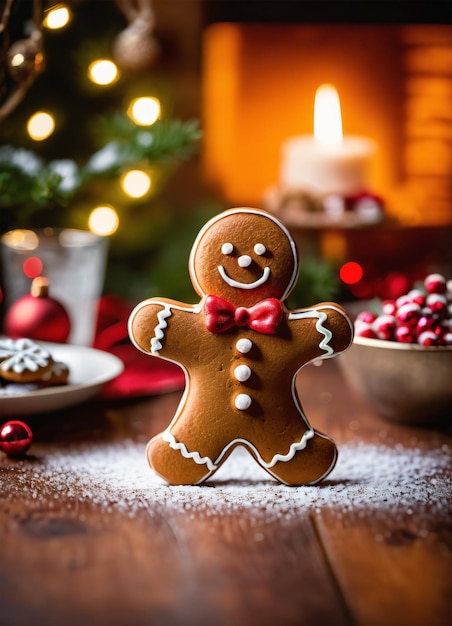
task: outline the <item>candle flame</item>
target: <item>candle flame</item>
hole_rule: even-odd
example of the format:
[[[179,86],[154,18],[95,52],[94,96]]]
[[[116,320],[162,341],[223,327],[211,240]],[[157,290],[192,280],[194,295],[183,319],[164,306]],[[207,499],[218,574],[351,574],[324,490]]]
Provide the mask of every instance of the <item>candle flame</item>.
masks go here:
[[[315,95],[314,112],[314,136],[316,141],[323,146],[332,146],[341,144],[343,139],[341,109],[339,96],[337,91],[334,86],[325,83],[318,88]]]

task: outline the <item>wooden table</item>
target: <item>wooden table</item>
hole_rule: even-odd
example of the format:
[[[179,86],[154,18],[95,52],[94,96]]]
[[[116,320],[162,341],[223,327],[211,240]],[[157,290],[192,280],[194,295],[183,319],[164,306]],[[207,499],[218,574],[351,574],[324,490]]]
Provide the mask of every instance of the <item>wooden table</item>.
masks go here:
[[[177,406],[179,391],[143,400],[87,403],[59,413],[29,417],[36,438],[26,460],[13,460],[0,453],[0,622],[1,626],[42,625],[212,625],[445,626],[452,614],[452,508],[450,504],[450,430],[403,427],[384,421],[346,386],[336,359],[319,367],[308,366],[297,379],[303,404],[312,426],[336,439],[340,454],[336,470],[321,486],[292,489],[263,478],[263,491],[255,492],[252,480],[236,480],[228,493],[226,479],[189,490],[185,501],[183,488],[155,487],[155,480],[137,495],[132,480],[119,497],[102,502],[108,472],[96,488],[91,464],[81,487],[77,481],[82,472],[79,463],[75,479],[61,482],[57,474],[67,458],[71,472],[71,451],[76,448],[82,456],[116,450],[119,456],[110,458],[113,476],[121,462],[121,442],[144,454],[146,440],[167,424]],[[387,482],[374,478],[372,467],[366,467],[367,456],[408,460],[408,485],[396,486],[398,478],[387,468]],[[354,448],[361,451],[362,479],[356,469],[347,477]],[[261,492],[267,499],[264,506],[256,504]]]

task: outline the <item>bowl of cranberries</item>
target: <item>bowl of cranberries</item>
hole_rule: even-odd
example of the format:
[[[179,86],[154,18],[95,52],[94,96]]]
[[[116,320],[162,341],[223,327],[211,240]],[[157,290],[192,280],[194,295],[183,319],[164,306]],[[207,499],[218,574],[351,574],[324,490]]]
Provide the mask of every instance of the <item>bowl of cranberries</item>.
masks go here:
[[[346,379],[352,388],[367,399],[381,416],[401,423],[424,425],[452,421],[452,280],[446,280],[444,276],[435,273],[429,275],[406,294],[395,300],[385,300],[374,302],[356,314],[354,321],[355,335],[352,346],[339,359]]]

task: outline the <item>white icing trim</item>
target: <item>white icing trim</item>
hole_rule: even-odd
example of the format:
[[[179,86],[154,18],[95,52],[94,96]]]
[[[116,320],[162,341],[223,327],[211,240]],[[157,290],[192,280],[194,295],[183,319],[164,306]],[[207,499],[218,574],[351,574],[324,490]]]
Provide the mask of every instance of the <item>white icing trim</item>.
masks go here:
[[[210,471],[216,470],[218,466],[214,465],[209,457],[201,457],[198,451],[188,452],[188,451],[184,443],[178,442],[168,428],[161,435],[162,439],[168,443],[172,449],[180,451],[183,457],[185,458],[194,460],[199,466],[205,464]]]
[[[238,207],[238,208],[227,210],[214,217],[205,224],[199,232],[192,247],[189,259],[189,269],[193,285],[198,294],[205,294],[197,278],[194,266],[194,257],[201,239],[210,226],[220,220],[235,214],[255,214],[267,218],[278,226],[286,236],[289,242],[291,249],[293,258],[294,266],[293,272],[286,289],[281,298],[282,301],[286,299],[296,282],[298,275],[299,267],[299,263],[296,245],[289,231],[281,221],[272,215],[266,212],[260,210],[247,207]]]
[[[256,457],[258,463],[264,468],[268,470],[275,466],[279,462],[286,462],[290,460],[294,457],[296,452],[305,448],[308,440],[315,436],[315,431],[309,427],[300,440],[291,444],[288,453],[284,454],[275,454],[270,462],[265,462],[256,447],[250,442],[242,438],[234,439],[225,446],[215,462],[208,456],[201,457],[200,453],[196,451],[189,452],[184,443],[178,441],[170,431],[171,425],[161,435],[162,439],[168,443],[172,449],[177,450],[181,453],[184,458],[191,459],[195,461],[198,465],[206,465],[210,472],[216,471],[219,467],[223,458],[230,449],[238,445],[242,445],[251,450]]]
[[[319,347],[326,352],[328,356],[331,356],[334,352],[333,348],[329,345],[333,333],[322,325],[327,319],[327,315],[323,312],[316,309],[310,309],[305,311],[297,311],[289,313],[289,320],[295,320],[309,318],[317,319],[316,326],[317,331],[324,336],[319,345]]]
[[[271,272],[269,267],[267,266],[263,269],[263,273],[261,277],[257,280],[251,283],[243,283],[236,281],[228,276],[225,271],[223,266],[217,266],[221,277],[229,286],[241,289],[253,289],[264,284],[268,279]]]
[[[324,322],[328,319],[326,313],[317,309],[311,309],[304,311],[293,311],[288,313],[288,320],[307,318],[317,318],[316,327],[319,333],[323,334],[324,336],[319,345],[320,348],[326,352],[326,354],[320,357],[316,357],[311,361],[306,364],[319,359],[323,359],[338,355],[345,351],[350,345],[353,339],[353,325],[350,319],[345,315],[344,315],[342,310],[335,306],[330,304],[320,307],[322,308],[336,311],[340,313],[347,322],[351,331],[351,338],[349,343],[343,350],[339,351],[334,350],[329,344],[332,337],[332,332],[323,326]]]
[[[168,303],[162,310],[158,312],[157,316],[158,322],[154,329],[154,336],[151,340],[151,354],[156,355],[163,348],[162,344],[159,340],[164,338],[164,329],[166,329],[168,325],[166,319],[172,315],[171,308]]]
[[[318,332],[324,335],[324,337],[319,344],[319,348],[323,349],[328,355],[333,355],[334,351],[332,347],[328,344],[332,338],[332,332],[324,327],[323,324],[327,319],[327,315],[323,312],[319,311],[319,318],[316,324],[316,328]]]
[[[338,456],[338,452],[336,446],[334,449],[334,459],[330,465],[321,476],[310,482],[303,485],[306,486],[310,486],[315,485],[322,481],[326,476],[328,476],[335,466],[337,461]],[[289,483],[285,481],[278,475],[270,470],[269,468],[263,467],[267,472],[277,480],[283,484],[291,487],[294,486],[293,483]],[[330,438],[320,433],[315,433],[320,437],[332,441]],[[209,475],[203,479],[203,481],[210,476]]]
[[[264,466],[269,469],[274,466],[278,462],[285,462],[290,460],[294,457],[296,452],[305,448],[308,440],[314,437],[315,433],[313,429],[310,429],[305,432],[299,442],[295,442],[290,445],[289,451],[286,455],[278,454],[275,455],[270,463]]]
[[[173,308],[174,309],[190,313],[199,313],[204,304],[203,300],[198,304],[194,306],[187,305],[187,307],[177,305],[173,303],[152,298],[141,302],[132,311],[128,320],[128,335],[133,345],[142,352],[163,358],[158,353],[163,347],[160,340],[164,338],[164,331],[167,327],[166,319],[171,317]],[[143,349],[136,341],[133,336],[132,327],[135,316],[144,307],[155,304],[164,308],[157,313],[158,322],[154,329],[154,336],[151,340],[151,347],[150,351]],[[177,361],[171,361],[179,365],[181,364]]]

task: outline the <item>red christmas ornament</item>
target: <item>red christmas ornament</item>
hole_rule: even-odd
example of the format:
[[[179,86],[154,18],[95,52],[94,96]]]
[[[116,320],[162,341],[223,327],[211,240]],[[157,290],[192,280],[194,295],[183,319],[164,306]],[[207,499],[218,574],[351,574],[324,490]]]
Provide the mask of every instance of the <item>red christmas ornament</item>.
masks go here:
[[[4,423],[0,430],[0,449],[10,457],[19,457],[24,455],[31,445],[33,438],[32,432],[28,425],[21,421],[14,420]]]
[[[24,337],[39,341],[46,341],[60,343],[65,343],[69,336],[71,325],[69,315],[61,303],[49,296],[49,280],[44,277],[37,277],[32,281],[30,293],[22,297],[11,306],[6,315],[4,323],[4,333],[13,339]]]

